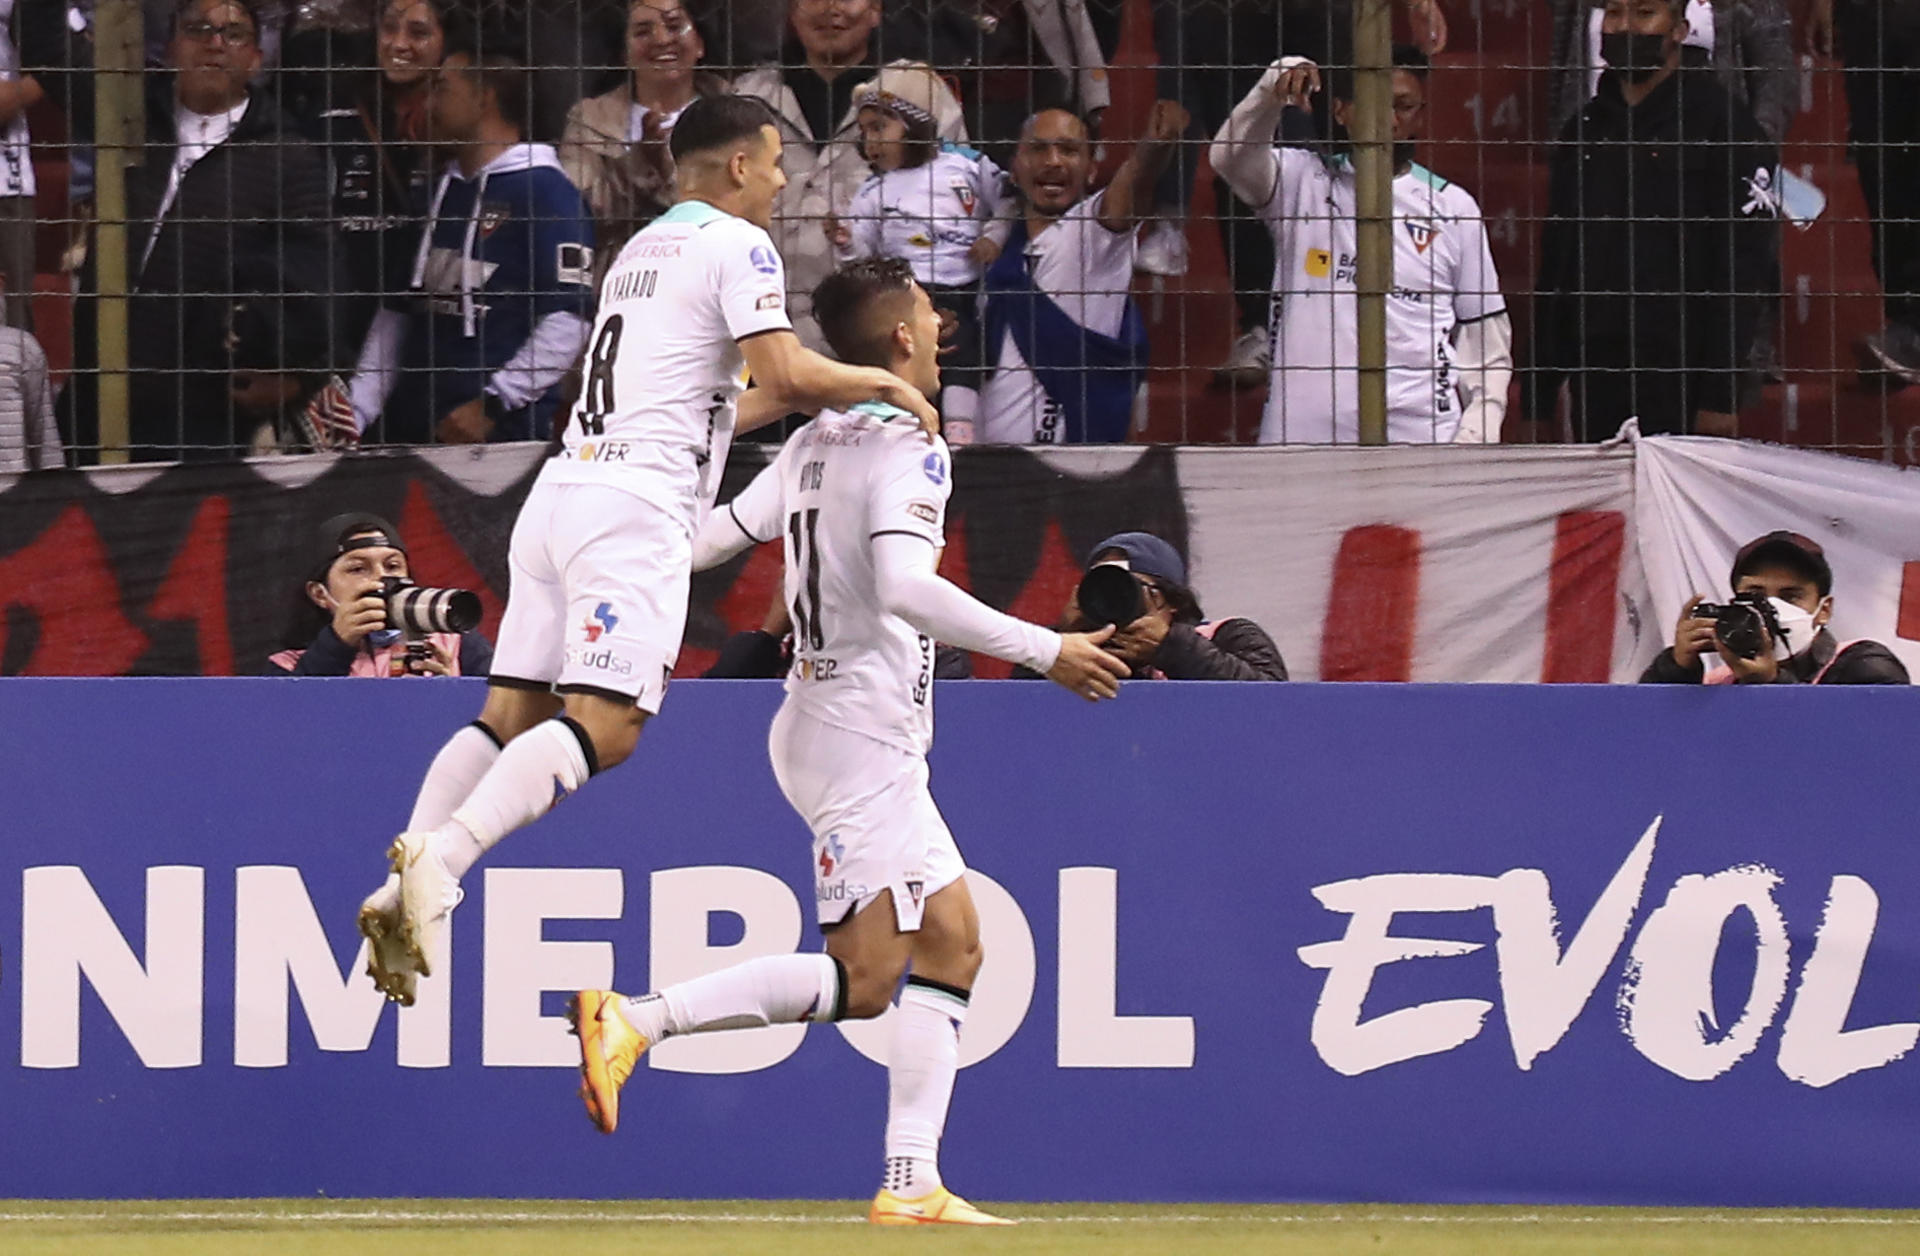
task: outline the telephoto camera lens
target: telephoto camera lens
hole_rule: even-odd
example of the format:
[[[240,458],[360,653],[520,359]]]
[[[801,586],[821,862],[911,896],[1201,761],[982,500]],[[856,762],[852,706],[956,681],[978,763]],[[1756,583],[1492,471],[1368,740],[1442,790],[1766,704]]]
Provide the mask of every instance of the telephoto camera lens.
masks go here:
[[[397,577],[388,577],[383,582],[388,627],[415,633],[465,633],[477,627],[482,617],[483,609],[479,596],[470,590],[422,587]]]
[[[1113,563],[1101,563],[1089,569],[1078,586],[1077,601],[1083,616],[1093,624],[1121,626],[1134,622],[1147,612],[1145,594],[1139,582],[1129,569]]]

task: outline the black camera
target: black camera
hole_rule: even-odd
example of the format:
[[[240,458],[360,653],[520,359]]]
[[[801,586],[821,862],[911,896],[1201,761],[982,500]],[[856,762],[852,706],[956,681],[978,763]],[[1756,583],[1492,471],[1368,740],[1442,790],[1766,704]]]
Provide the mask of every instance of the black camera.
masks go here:
[[[1769,641],[1781,641],[1786,639],[1774,609],[1765,594],[1754,590],[1738,594],[1727,604],[1701,603],[1696,605],[1691,613],[1693,618],[1712,619],[1719,642],[1731,653],[1743,659],[1753,659],[1769,648]]]
[[[385,601],[388,627],[418,634],[441,633],[465,633],[477,627],[482,618],[483,608],[479,596],[470,590],[420,587],[407,578],[390,576],[382,579],[382,591]]]
[[[1143,585],[1130,569],[1114,563],[1102,563],[1092,567],[1084,575],[1077,589],[1077,603],[1084,618],[1096,626],[1111,624],[1118,627],[1132,623],[1148,612]]]

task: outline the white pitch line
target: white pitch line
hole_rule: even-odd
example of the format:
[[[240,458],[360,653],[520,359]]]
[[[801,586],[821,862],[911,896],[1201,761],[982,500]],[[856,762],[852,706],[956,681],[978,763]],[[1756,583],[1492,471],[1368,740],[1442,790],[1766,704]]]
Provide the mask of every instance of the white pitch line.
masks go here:
[[[315,1225],[354,1222],[393,1225],[420,1224],[560,1224],[614,1221],[624,1222],[813,1225],[861,1224],[864,1217],[766,1213],[630,1212],[596,1207],[589,1201],[577,1212],[376,1210],[279,1211],[151,1210],[34,1211],[0,1212],[0,1223],[59,1223],[132,1222]],[[1683,1214],[1630,1215],[1582,1214],[1521,1214],[1509,1216],[1406,1214],[1300,1214],[1263,1212],[1227,1214],[1096,1214],[1018,1218],[1025,1224],[1312,1224],[1517,1225],[1669,1225],[1920,1226],[1920,1215],[1902,1216]]]

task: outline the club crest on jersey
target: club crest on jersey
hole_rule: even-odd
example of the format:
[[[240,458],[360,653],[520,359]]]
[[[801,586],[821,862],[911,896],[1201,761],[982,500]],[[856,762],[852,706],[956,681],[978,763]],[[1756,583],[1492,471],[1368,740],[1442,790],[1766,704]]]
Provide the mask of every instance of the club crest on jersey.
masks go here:
[[[844,857],[844,847],[836,833],[831,833],[822,840],[818,863],[822,878],[830,878]]]
[[[583,625],[586,642],[594,643],[604,634],[611,634],[617,626],[620,617],[613,611],[610,602],[602,601]]]
[[[483,239],[492,236],[511,216],[511,209],[509,204],[502,202],[487,202],[482,205],[477,224],[478,235]]]
[[[950,184],[964,215],[971,217],[975,211],[977,200],[975,191],[969,179],[956,177]]]
[[[1437,229],[1431,219],[1407,219],[1403,224],[1418,253],[1425,254],[1437,233]]]
[[[938,452],[928,453],[923,463],[923,470],[929,481],[936,485],[944,484],[946,477],[946,464]]]
[[[772,249],[765,245],[755,245],[750,252],[749,259],[755,270],[768,275],[778,274],[779,269],[778,260]]]

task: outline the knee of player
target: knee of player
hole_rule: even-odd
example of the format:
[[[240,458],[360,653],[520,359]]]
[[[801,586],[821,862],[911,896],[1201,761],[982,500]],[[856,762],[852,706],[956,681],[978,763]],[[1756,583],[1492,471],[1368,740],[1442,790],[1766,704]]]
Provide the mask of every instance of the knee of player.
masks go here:
[[[847,995],[843,1019],[858,1020],[870,1019],[882,1015],[891,1004],[894,992],[905,968],[857,964],[847,966]]]

